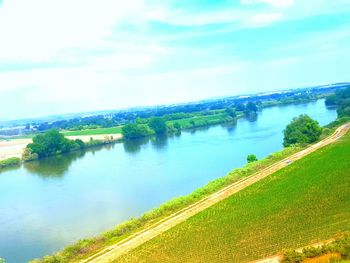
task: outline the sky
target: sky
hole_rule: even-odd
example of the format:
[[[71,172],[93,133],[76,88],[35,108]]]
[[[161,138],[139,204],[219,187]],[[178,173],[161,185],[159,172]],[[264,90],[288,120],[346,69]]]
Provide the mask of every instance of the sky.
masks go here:
[[[346,81],[350,81],[350,0],[127,0],[0,0],[0,120],[36,117],[65,113],[117,109],[135,106],[157,105],[191,101],[207,98],[312,86]]]

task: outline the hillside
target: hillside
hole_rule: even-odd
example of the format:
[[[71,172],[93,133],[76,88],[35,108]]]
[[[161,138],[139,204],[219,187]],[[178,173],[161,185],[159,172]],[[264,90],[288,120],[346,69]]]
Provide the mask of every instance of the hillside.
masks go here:
[[[345,136],[337,142],[322,149],[290,165],[284,169],[207,209],[125,255],[114,262],[244,262],[275,254],[286,248],[301,247],[312,243],[330,238],[339,232],[350,230],[350,135]]]

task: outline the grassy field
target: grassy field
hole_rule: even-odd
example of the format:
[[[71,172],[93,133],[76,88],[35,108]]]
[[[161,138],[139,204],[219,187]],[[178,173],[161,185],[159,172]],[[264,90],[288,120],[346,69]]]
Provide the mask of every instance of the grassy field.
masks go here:
[[[226,117],[228,116],[224,113],[217,113],[219,114],[208,115],[204,115],[196,116],[189,118],[182,119],[170,121],[167,121],[168,126],[170,124],[179,123],[183,129],[186,129],[198,127],[223,123],[230,121],[232,121],[232,118]]]
[[[284,249],[301,247],[322,240],[328,239],[339,232],[350,230],[350,137],[348,134],[338,142],[322,149],[292,164],[286,168],[236,194],[193,217],[118,259],[116,262],[237,262],[245,262],[278,253]]]
[[[118,127],[104,128],[90,129],[75,131],[63,131],[62,134],[64,134],[66,136],[75,136],[92,135],[111,134],[120,134],[122,131],[122,127],[120,126],[116,126]]]

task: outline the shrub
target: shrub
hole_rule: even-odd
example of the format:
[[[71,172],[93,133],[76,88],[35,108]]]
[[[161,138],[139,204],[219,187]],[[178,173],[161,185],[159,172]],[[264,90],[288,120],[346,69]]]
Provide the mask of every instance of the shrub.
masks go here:
[[[19,158],[13,157],[14,158],[10,158],[0,161],[0,169],[3,168],[11,166],[15,166],[20,164],[21,160]],[[1,263],[1,260],[0,262]]]
[[[26,147],[22,155],[22,159],[25,161],[29,161],[34,160],[39,158],[38,154],[37,153],[33,153],[32,149],[27,147],[27,149]]]
[[[313,258],[327,254],[332,253],[339,253],[342,259],[350,259],[350,236],[348,232],[341,237],[337,239],[330,244],[324,245],[321,247],[312,247],[304,248],[302,252],[298,252],[294,250],[290,250],[284,253],[283,258],[283,262],[287,262],[292,263],[301,262],[307,258]],[[337,259],[333,262],[342,262]]]
[[[294,250],[290,250],[286,252],[285,251],[283,258],[283,263],[299,263],[303,261],[306,258],[304,254],[302,253],[300,253]]]
[[[305,257],[310,258],[319,256],[323,254],[322,249],[323,248],[317,247],[308,247],[303,249],[303,255],[304,253]]]
[[[250,163],[257,161],[258,161],[257,157],[255,156],[257,155],[251,154],[247,156],[247,162]]]

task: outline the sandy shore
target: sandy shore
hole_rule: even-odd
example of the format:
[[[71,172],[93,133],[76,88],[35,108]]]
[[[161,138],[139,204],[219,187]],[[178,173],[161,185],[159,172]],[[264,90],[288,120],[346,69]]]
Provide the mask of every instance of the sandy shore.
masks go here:
[[[0,140],[0,160],[2,160],[13,157],[17,157],[20,158],[24,150],[28,144],[32,142],[32,140],[30,139],[15,139],[11,140]],[[120,134],[104,134],[102,135],[95,135],[73,136],[67,136],[67,138],[72,140],[79,139],[84,140],[82,141],[87,142],[92,138],[95,140],[105,140],[107,135],[110,139],[112,136],[115,141],[115,139],[119,139],[123,136]]]
[[[13,157],[17,157],[20,158],[22,154],[23,151],[28,144],[32,142],[32,140],[30,139],[14,139],[16,140],[11,140],[1,141],[0,139],[0,160],[2,160]]]

